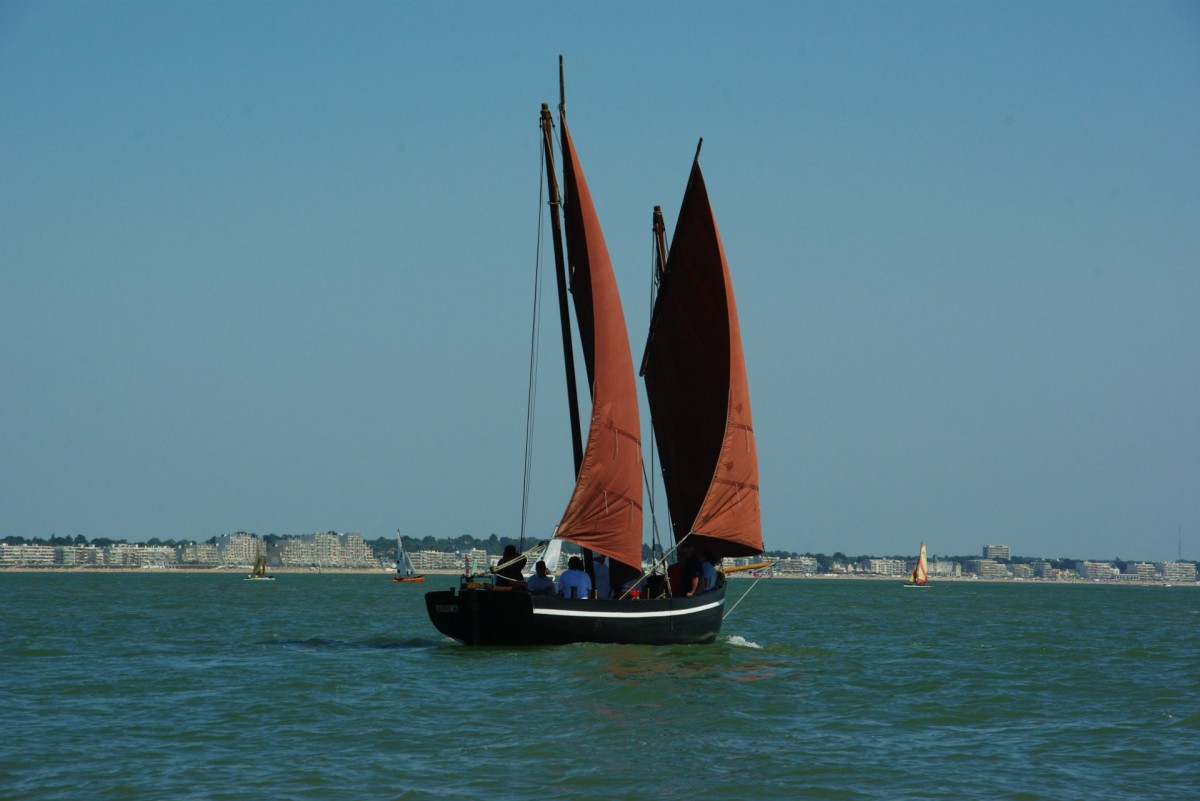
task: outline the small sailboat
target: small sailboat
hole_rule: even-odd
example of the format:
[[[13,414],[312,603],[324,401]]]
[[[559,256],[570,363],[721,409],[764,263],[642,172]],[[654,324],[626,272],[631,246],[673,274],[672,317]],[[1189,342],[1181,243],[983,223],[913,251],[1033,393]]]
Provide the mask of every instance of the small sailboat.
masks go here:
[[[275,577],[268,574],[265,559],[260,550],[257,556],[255,563],[250,574],[247,575],[244,580],[249,581],[274,581]]]
[[[612,587],[629,589],[609,599],[566,598],[499,589],[480,577],[463,576],[458,588],[425,594],[429,619],[441,633],[468,645],[558,644],[584,642],[663,645],[714,642],[720,632],[725,606],[725,582],[695,596],[667,583],[661,561],[646,575],[642,574],[643,478],[638,396],[629,340],[611,261],[567,122],[561,88],[559,109],[564,197],[560,197],[554,166],[553,119],[547,105],[542,105],[541,118],[574,451],[575,486],[550,543],[561,540],[580,546],[589,574],[595,553],[607,556]],[[697,151],[668,257],[661,225],[661,210],[655,209],[658,292],[642,367],[659,450],[676,546],[684,543],[714,559],[762,553],[757,459],[741,339],[728,268],[699,165]],[[576,398],[571,319],[568,308],[568,280],[591,400],[588,429],[584,438]]]
[[[425,577],[417,572],[413,563],[403,546],[401,534],[398,529],[397,534],[397,549],[396,572],[391,578],[392,582],[416,583],[425,581]]]
[[[921,543],[917,562],[910,576],[909,581],[903,585],[909,587],[924,588],[928,587],[928,577],[926,547],[925,543]]]

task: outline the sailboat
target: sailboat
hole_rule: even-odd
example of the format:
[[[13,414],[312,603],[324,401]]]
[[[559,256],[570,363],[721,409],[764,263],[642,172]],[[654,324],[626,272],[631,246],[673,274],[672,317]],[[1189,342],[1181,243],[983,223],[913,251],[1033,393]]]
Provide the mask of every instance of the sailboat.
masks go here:
[[[643,477],[638,399],[629,339],[609,254],[566,118],[560,58],[560,127],[564,196],[560,199],[554,165],[553,117],[544,103],[541,118],[573,439],[576,483],[552,538],[580,546],[589,574],[595,553],[607,556],[615,594],[611,599],[535,596],[470,576],[461,577],[459,588],[426,593],[427,610],[434,626],[444,634],[467,645],[561,644],[579,642],[654,644],[712,643],[719,635],[725,606],[725,583],[695,596],[666,582],[661,561],[645,576],[642,563]],[[642,368],[659,449],[676,544],[694,545],[714,559],[762,552],[757,461],[741,341],[728,269],[697,159],[693,164],[669,257],[660,236],[659,288]],[[582,436],[574,385],[573,344],[567,300],[568,276],[591,401],[586,441]],[[560,205],[565,221],[566,257],[558,218]]]
[[[912,572],[908,581],[903,585],[909,587],[924,588],[928,587],[928,577],[926,547],[925,543],[921,543],[917,562]]]
[[[275,577],[268,574],[265,559],[260,550],[257,556],[255,563],[250,574],[247,575],[244,580],[249,581],[274,581]]]
[[[411,559],[404,549],[401,535],[399,529],[397,532],[397,550],[396,571],[395,575],[391,578],[391,582],[404,582],[408,583],[425,582],[425,577],[417,572]]]

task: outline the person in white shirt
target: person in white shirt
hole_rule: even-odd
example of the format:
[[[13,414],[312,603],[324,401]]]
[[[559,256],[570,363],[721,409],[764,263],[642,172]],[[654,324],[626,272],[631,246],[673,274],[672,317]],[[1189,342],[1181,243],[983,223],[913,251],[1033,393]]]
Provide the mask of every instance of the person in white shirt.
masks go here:
[[[568,570],[561,575],[558,582],[559,594],[564,598],[575,598],[584,599],[588,598],[592,587],[591,577],[584,571],[582,560],[577,556],[571,556],[568,562]]]

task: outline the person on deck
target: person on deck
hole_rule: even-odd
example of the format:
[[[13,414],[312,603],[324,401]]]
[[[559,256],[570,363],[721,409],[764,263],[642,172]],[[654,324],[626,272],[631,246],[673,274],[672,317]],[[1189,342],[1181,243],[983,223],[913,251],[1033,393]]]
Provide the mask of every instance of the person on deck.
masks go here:
[[[682,564],[681,575],[682,594],[686,596],[692,596],[701,592],[700,584],[702,567],[699,555],[689,546],[680,546],[679,552]]]
[[[493,576],[493,584],[498,587],[505,587],[515,590],[526,590],[527,588],[522,571],[527,561],[524,556],[520,556],[515,546],[511,545],[506,545]]]
[[[609,568],[604,554],[595,554],[593,558],[593,570],[595,578],[595,585],[598,599],[605,600],[610,598],[612,593]]]
[[[568,570],[563,573],[558,582],[559,594],[564,598],[577,598],[584,599],[588,598],[592,587],[591,577],[584,571],[583,561],[577,556],[571,556],[568,562]]]
[[[710,552],[705,550],[700,561],[700,578],[697,593],[707,592],[716,589],[717,585],[717,572],[714,565],[714,560]]]
[[[540,596],[555,595],[555,585],[553,580],[548,573],[547,567],[544,561],[540,560],[535,565],[535,574],[529,578],[527,586],[531,595]]]

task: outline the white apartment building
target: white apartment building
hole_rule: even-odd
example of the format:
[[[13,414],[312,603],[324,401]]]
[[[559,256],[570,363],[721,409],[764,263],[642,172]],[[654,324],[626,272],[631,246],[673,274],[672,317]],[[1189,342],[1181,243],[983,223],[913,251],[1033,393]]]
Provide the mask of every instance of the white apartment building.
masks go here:
[[[1160,565],[1160,571],[1164,581],[1177,582],[1195,582],[1197,579],[1197,571],[1195,563],[1183,562],[1162,562]]]
[[[1147,581],[1155,580],[1157,572],[1153,563],[1137,562],[1139,563],[1128,563],[1126,567],[1126,574],[1134,576],[1136,580]]]
[[[816,574],[818,567],[817,561],[814,557],[808,556],[801,556],[794,558],[777,560],[774,570],[777,574],[788,575],[805,575]],[[742,560],[749,564],[751,560]],[[732,560],[736,565],[736,560]]]
[[[1081,578],[1092,580],[1108,580],[1114,577],[1115,568],[1110,563],[1104,563],[1088,561],[1081,561],[1076,564],[1076,571]]]
[[[962,570],[960,563],[953,561],[946,561],[938,560],[927,563],[928,574],[932,577],[957,577],[961,576]]]
[[[55,564],[56,548],[52,546],[24,544],[14,545],[0,543],[0,565],[14,566],[19,565],[49,567]]]
[[[220,563],[227,565],[252,565],[262,549],[262,540],[255,535],[244,532],[235,533],[218,536],[216,545],[220,558]]]
[[[992,559],[980,559],[967,562],[967,573],[973,573],[982,579],[1002,579],[1008,577],[1008,572],[1005,566]]]
[[[61,564],[65,567],[92,566],[105,564],[105,555],[103,550],[93,545],[72,545],[70,546],[61,546]]]
[[[183,547],[180,557],[181,562],[187,564],[216,565],[220,563],[220,554],[216,544],[210,543],[189,543]]]
[[[354,533],[319,532],[313,534],[285,539],[279,553],[281,564],[286,566],[343,567],[370,567],[378,565],[378,561],[360,534]]]
[[[866,572],[879,575],[892,575],[901,576],[906,575],[910,572],[910,568],[903,560],[880,558],[869,558],[866,563]]]

